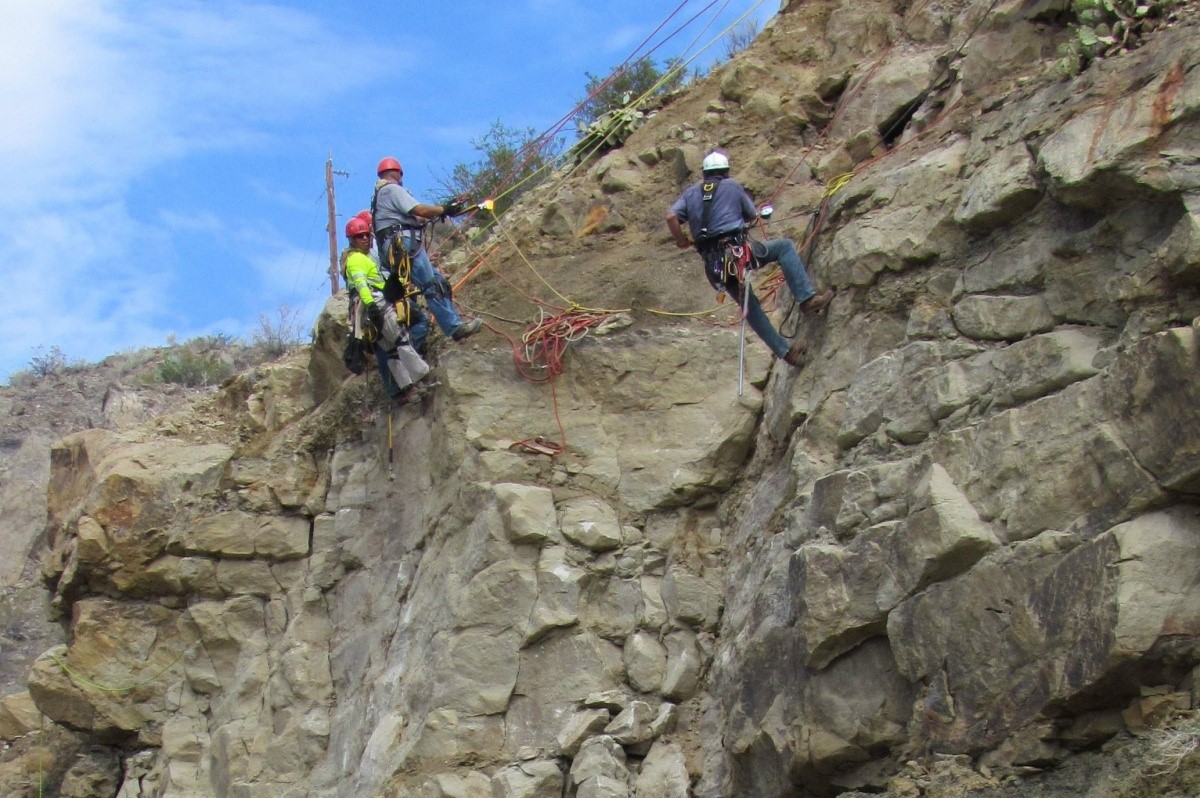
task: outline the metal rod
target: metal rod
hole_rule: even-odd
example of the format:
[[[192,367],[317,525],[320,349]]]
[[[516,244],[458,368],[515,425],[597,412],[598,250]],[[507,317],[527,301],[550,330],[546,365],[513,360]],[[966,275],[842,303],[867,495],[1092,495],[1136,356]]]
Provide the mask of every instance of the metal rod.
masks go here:
[[[744,391],[745,357],[746,326],[747,322],[750,288],[748,280],[742,279],[741,288],[743,292],[743,300],[742,317],[740,338],[738,396],[742,396]]]

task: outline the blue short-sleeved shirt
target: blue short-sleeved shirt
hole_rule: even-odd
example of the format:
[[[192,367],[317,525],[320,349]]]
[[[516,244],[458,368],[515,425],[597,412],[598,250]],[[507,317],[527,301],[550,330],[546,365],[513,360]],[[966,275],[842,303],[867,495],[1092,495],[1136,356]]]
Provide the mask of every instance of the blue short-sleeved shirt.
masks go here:
[[[720,177],[712,199],[708,223],[709,238],[742,229],[747,223],[757,218],[757,211],[748,194],[739,182],[729,177]],[[669,210],[680,220],[688,223],[693,241],[699,241],[703,212],[703,185],[707,179],[686,189]]]

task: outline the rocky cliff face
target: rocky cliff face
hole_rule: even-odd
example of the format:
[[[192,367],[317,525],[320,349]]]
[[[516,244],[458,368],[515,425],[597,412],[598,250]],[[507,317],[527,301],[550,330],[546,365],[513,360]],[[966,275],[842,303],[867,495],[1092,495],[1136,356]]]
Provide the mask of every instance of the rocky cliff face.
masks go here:
[[[609,308],[632,296],[708,303],[669,282],[678,273],[701,282],[691,256],[667,250],[660,217],[707,147],[724,146],[754,192],[774,198],[784,232],[800,234],[827,176],[855,173],[826,205],[811,263],[816,276],[840,291],[827,313],[799,323],[813,354],[803,371],[787,370],[751,340],[747,393],[736,396],[737,329],[651,322],[574,345],[553,392],[516,376],[508,349],[442,347],[436,397],[390,414],[372,382],[339,371],[341,299],[332,300],[311,351],[239,376],[203,402],[132,432],[78,432],[53,448],[45,574],[71,635],[33,665],[27,694],[5,698],[13,739],[0,773],[6,794],[91,796],[345,796],[516,797],[930,795],[1164,795],[1195,786],[1195,670],[1200,651],[1200,191],[1200,35],[1186,15],[1135,49],[1065,81],[1053,71],[1053,48],[1066,33],[1048,10],[1015,5],[790,4],[750,50],[664,109],[621,149],[542,190],[505,222],[550,283],[573,285]],[[1140,768],[1117,744],[1158,725],[1188,730],[1173,768]],[[511,444],[561,425],[567,450],[555,458],[513,450]],[[504,310],[505,282],[483,280],[467,294]],[[640,258],[662,271],[619,281]]]

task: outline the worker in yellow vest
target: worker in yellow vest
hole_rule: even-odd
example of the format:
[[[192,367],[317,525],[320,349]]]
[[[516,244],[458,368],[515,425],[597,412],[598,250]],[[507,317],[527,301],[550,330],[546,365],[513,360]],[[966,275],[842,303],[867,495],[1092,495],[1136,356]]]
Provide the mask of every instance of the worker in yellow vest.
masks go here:
[[[384,279],[377,264],[370,256],[372,237],[371,223],[357,216],[347,222],[345,232],[351,246],[345,261],[345,275],[355,309],[352,315],[356,336],[373,342],[386,359],[387,370],[395,384],[392,397],[403,404],[421,397],[432,383],[428,378],[430,367],[412,346],[408,328],[398,318],[395,305],[384,299]]]

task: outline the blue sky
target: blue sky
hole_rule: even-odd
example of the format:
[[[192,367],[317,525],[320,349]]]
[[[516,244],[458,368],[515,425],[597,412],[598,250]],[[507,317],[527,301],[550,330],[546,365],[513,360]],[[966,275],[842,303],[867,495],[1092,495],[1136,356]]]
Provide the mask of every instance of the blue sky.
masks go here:
[[[694,21],[653,53],[657,61],[675,54],[690,58],[746,12],[761,27],[779,7],[778,0],[511,0],[504,2],[409,3],[227,2],[223,0],[0,0],[0,264],[10,296],[0,320],[0,382],[55,345],[70,360],[96,361],[114,352],[216,333],[249,338],[260,318],[288,305],[308,327],[329,292],[324,173],[327,158],[348,175],[334,181],[340,223],[368,204],[378,158],[394,154],[405,166],[405,182],[420,199],[441,199],[440,180],[455,164],[479,158],[472,145],[497,119],[510,128],[546,130],[582,100],[587,73],[602,75],[626,59],[669,16],[672,21],[647,45],[651,48],[696,14]],[[704,66],[724,57],[724,45],[717,41],[693,63]]]

